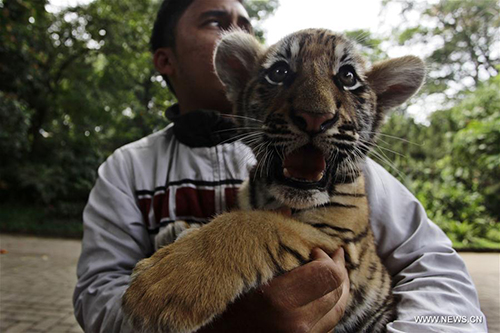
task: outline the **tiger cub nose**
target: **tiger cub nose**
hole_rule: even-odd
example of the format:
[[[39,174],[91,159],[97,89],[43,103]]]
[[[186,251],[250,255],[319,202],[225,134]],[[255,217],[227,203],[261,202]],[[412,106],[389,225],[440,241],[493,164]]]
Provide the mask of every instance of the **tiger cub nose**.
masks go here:
[[[291,116],[293,123],[299,127],[299,129],[311,134],[317,134],[325,131],[332,127],[336,122],[338,118],[332,113],[321,113],[301,112],[297,112]]]

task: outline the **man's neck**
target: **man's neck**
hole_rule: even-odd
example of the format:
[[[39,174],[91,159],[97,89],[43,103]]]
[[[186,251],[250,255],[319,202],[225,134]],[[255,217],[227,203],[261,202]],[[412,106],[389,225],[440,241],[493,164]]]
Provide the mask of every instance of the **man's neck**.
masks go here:
[[[194,110],[182,115],[179,110],[179,106],[177,104],[170,107],[166,112],[167,118],[174,123],[174,133],[178,140],[184,144],[191,147],[210,147],[222,143],[235,141],[236,130],[233,130],[234,124],[231,118],[225,117],[221,117],[219,112],[210,110]]]
[[[178,101],[180,116],[196,110],[210,110],[217,111],[223,114],[232,114],[232,106],[227,100],[219,101],[199,101],[193,100],[191,95],[191,99],[188,97],[182,98],[184,97],[179,96]]]

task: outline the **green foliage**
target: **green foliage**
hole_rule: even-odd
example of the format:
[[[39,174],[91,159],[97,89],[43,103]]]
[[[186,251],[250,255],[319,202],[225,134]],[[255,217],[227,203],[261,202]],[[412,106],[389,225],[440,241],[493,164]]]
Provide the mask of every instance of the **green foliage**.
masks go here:
[[[18,160],[28,151],[29,143],[27,136],[28,130],[30,126],[30,120],[32,113],[22,101],[17,100],[15,95],[7,94],[0,91],[0,160],[5,161],[2,163],[12,163],[12,160]]]
[[[45,10],[46,1],[29,2],[11,1],[4,4],[1,10],[0,32],[2,41],[0,73],[2,77],[1,87],[0,117],[5,118],[2,122],[2,156],[8,156],[0,167],[0,196],[5,200],[38,203],[62,216],[78,216],[95,179],[95,170],[104,157],[118,146],[147,134],[165,125],[166,121],[162,114],[165,104],[155,102],[173,99],[162,91],[161,83],[152,80],[153,72],[147,47],[150,21],[148,15],[154,15],[153,2],[122,2],[113,9],[103,1],[96,1],[86,7],[74,7],[53,15]],[[125,109],[131,110],[127,115],[122,114]]]
[[[65,218],[61,219],[54,216],[46,209],[40,206],[31,204],[30,205],[8,204],[0,203],[0,215],[1,219],[0,228],[0,232],[32,234],[42,236],[72,237],[81,239],[83,232],[83,227],[78,218],[71,219]]]
[[[401,21],[393,30],[393,40],[402,45],[421,48],[428,55],[425,60],[428,68],[428,76],[420,97],[420,101],[432,95],[442,97],[447,106],[429,116],[427,125],[417,124],[403,112],[391,115],[381,137],[380,148],[374,155],[383,158],[390,171],[404,182],[416,195],[426,208],[429,215],[450,237],[457,248],[485,247],[500,249],[500,243],[500,127],[500,80],[497,65],[500,61],[500,54],[493,51],[500,46],[498,36],[500,32],[500,7],[498,2],[493,0],[476,1],[468,0],[425,2],[405,0],[383,0],[385,9],[393,6],[400,9]],[[384,134],[405,139],[396,141]],[[424,102],[420,107],[427,108],[428,103]]]
[[[466,88],[473,89],[482,81],[499,73],[495,66],[500,60],[500,54],[493,49],[500,47],[498,37],[500,33],[500,6],[498,1],[492,0],[477,1],[473,0],[442,0],[435,2],[404,0],[384,0],[385,7],[395,4],[401,7],[402,24],[394,29],[393,34],[400,45],[418,46],[426,50],[429,55],[426,60],[430,73],[424,91],[426,93],[445,93],[448,98],[454,98]]]
[[[482,84],[475,92],[469,94],[463,101],[450,109],[433,113],[430,118],[430,126],[415,124],[412,119],[398,114],[390,116],[381,136],[380,149],[375,155],[387,152],[385,164],[392,163],[389,169],[411,189],[427,210],[429,217],[441,227],[450,237],[456,247],[468,248],[487,244],[491,247],[500,248],[500,166],[500,82],[499,75]],[[387,134],[406,139],[403,141],[387,140]]]

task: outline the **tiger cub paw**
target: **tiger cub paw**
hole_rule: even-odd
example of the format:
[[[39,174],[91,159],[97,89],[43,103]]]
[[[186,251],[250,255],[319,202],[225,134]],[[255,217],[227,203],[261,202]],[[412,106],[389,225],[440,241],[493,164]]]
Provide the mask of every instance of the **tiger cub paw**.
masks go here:
[[[172,244],[162,248],[150,258],[140,261],[134,270],[131,283],[122,300],[122,306],[125,313],[135,330],[143,332],[167,332],[171,333],[194,332],[211,321],[218,315],[222,314],[229,303],[237,297],[239,292],[235,286],[236,281],[228,282],[229,278],[220,277],[221,268],[217,266],[217,261],[209,261],[203,254],[203,250],[195,236],[199,231],[195,229]]]

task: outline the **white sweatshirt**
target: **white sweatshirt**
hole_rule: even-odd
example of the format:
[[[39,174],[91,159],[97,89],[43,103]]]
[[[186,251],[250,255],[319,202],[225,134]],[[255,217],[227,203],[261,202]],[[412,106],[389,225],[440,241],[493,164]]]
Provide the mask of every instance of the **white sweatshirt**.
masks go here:
[[[96,183],[92,190],[83,216],[84,228],[82,251],[77,270],[78,281],[73,298],[76,318],[86,332],[130,332],[131,328],[123,317],[121,309],[121,298],[129,283],[131,272],[138,261],[151,255],[154,250],[153,240],[160,228],[171,226],[173,221],[184,220],[193,223],[207,223],[214,214],[222,212],[234,204],[236,190],[245,178],[255,161],[248,148],[238,142],[223,143],[212,146],[192,147],[182,144],[174,134],[174,125],[117,150],[100,166]],[[389,332],[487,332],[486,320],[480,309],[476,290],[462,260],[452,248],[450,241],[442,231],[428,219],[420,203],[403,185],[372,160],[368,160],[365,167],[371,222],[380,257],[393,277],[394,293],[399,298],[398,319],[387,326]],[[446,316],[437,318],[438,323],[426,324],[417,322],[416,316]],[[481,323],[474,324],[468,319],[475,316],[485,319]]]

